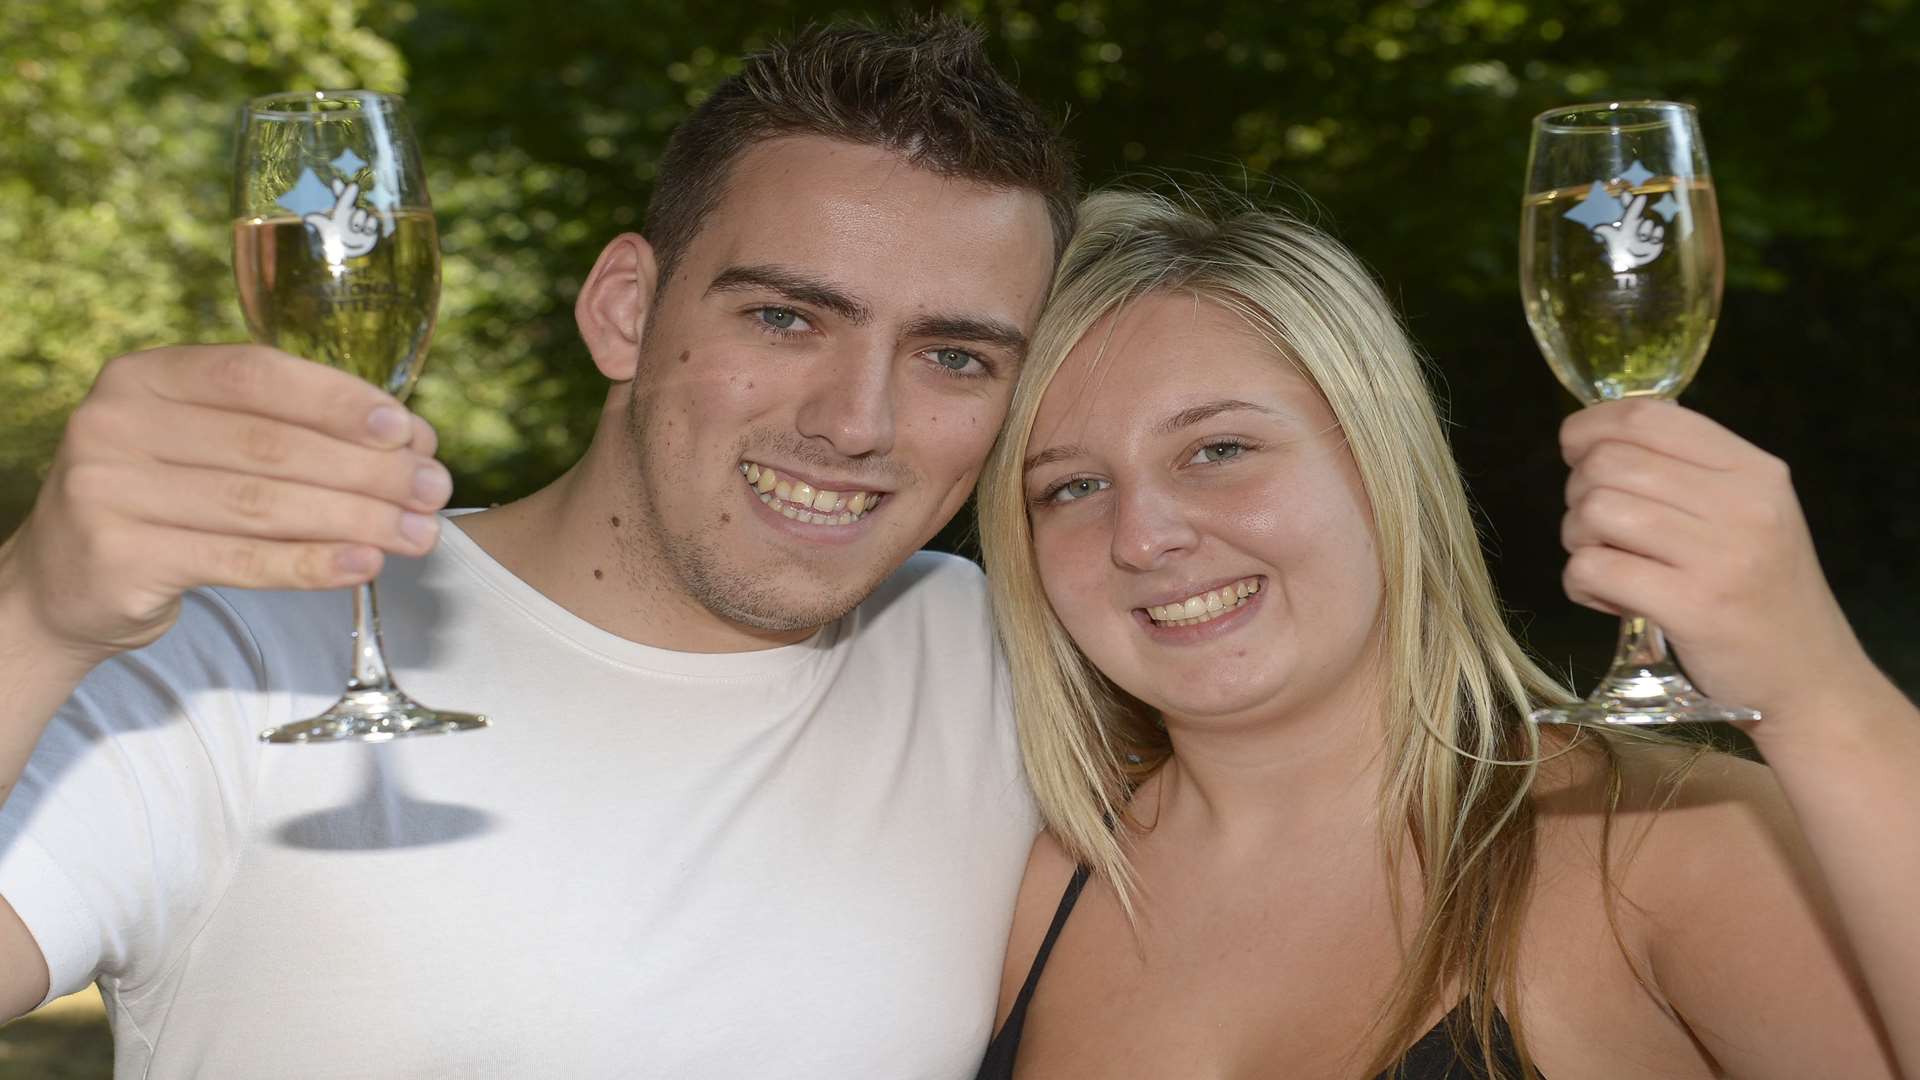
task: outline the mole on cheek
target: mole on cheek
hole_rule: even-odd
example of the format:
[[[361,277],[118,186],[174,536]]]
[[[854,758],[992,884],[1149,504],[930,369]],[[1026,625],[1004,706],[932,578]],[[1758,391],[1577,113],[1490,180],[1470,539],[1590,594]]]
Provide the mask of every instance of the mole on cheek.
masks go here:
[[[722,512],[719,517],[720,524],[729,524],[731,521],[730,513]]]
[[[621,525],[620,518],[617,516],[611,516],[610,521],[613,527],[617,528]]]
[[[596,568],[592,571],[594,579],[599,580],[603,579],[603,570]]]
[[[690,357],[690,349],[683,351],[679,358],[679,363],[684,364],[688,362]]]

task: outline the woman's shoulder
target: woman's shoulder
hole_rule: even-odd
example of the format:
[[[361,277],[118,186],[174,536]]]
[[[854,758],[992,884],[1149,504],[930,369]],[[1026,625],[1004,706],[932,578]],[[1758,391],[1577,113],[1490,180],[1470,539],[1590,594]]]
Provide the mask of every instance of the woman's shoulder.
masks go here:
[[[1543,770],[1535,801],[1538,842],[1536,897],[1545,898],[1544,924],[1608,927],[1665,1012],[1680,1018],[1717,1058],[1775,1043],[1767,1025],[1790,1022],[1826,1034],[1828,1048],[1853,1065],[1847,1075],[1876,1075],[1873,1031],[1862,1005],[1857,975],[1805,836],[1771,768],[1726,751],[1683,744],[1599,735],[1577,740]],[[1549,931],[1541,940],[1558,942],[1561,931]]]
[[[996,1022],[996,1031],[1009,1012],[1045,938],[1061,899],[1076,869],[1074,861],[1050,831],[1043,830],[1034,840],[1019,890],[1003,966],[1000,1001]]]
[[[1541,820],[1580,834],[1609,826],[1608,831],[1640,848],[1658,838],[1663,846],[1759,839],[1792,827],[1792,813],[1769,767],[1718,747],[1663,738],[1644,738],[1581,730],[1571,735],[1555,733],[1542,739],[1542,763],[1532,792],[1535,809]]]

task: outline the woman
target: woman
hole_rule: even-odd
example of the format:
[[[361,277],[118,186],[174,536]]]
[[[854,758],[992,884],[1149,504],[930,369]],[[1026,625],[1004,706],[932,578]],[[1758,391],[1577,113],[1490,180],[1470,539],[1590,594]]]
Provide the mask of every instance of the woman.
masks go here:
[[[1377,286],[1341,247],[1299,223],[1251,211],[1211,220],[1153,195],[1111,193],[1088,200],[981,487],[982,531],[997,610],[1013,669],[1027,766],[1049,828],[1034,847],[1008,947],[999,1032],[981,1077],[1370,1077],[1403,1067],[1405,1077],[1890,1077],[1920,1049],[1920,936],[1910,912],[1920,881],[1920,715],[1862,654],[1824,584],[1783,467],[1707,419],[1666,402],[1622,402],[1580,411],[1562,428],[1569,480],[1567,590],[1588,607],[1643,612],[1665,626],[1706,690],[1764,711],[1751,733],[1773,768],[1623,732],[1532,728],[1523,714],[1566,695],[1512,640],[1493,594],[1463,490],[1410,345]]]

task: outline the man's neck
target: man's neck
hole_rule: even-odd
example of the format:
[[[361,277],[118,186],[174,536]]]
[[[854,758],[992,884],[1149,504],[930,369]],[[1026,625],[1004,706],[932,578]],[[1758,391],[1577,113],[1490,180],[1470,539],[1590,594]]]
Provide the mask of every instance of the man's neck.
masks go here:
[[[817,628],[780,632],[759,630],[722,618],[698,603],[660,570],[660,561],[647,556],[645,508],[620,451],[606,439],[599,438],[576,465],[547,486],[515,502],[457,518],[458,527],[507,570],[574,615],[603,630],[639,644],[685,652],[744,652],[791,644],[811,636]]]

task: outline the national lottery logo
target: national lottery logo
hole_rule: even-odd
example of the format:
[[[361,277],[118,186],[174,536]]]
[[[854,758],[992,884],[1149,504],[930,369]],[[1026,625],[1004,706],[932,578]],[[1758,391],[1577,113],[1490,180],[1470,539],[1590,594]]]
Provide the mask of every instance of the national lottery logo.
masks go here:
[[[293,186],[276,200],[276,204],[301,217],[323,260],[334,265],[369,254],[384,237],[391,236],[395,229],[394,211],[398,184],[386,176],[378,164],[374,165],[375,181],[365,197],[372,210],[359,208],[361,188],[356,175],[370,164],[349,148],[326,164],[335,175],[330,181],[323,181],[311,166],[304,168]]]
[[[1633,194],[1626,201],[1609,190],[1609,183],[1594,181],[1583,199],[1563,216],[1587,228],[1604,250],[1604,257],[1615,275],[1626,275],[1655,261],[1665,249],[1670,226],[1676,243],[1692,233],[1692,210],[1670,190],[1649,207],[1646,193]],[[1612,181],[1629,194],[1655,177],[1653,173],[1638,160]]]

